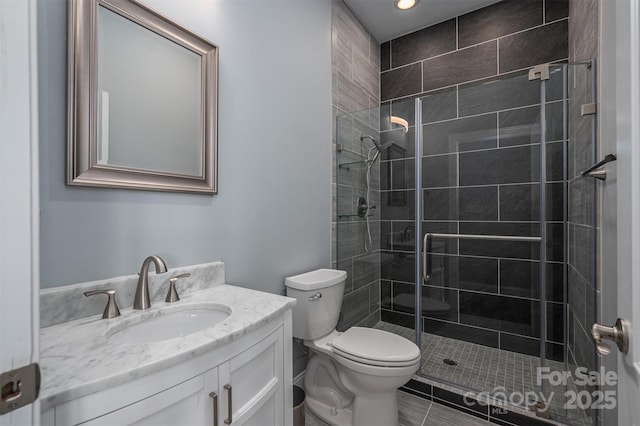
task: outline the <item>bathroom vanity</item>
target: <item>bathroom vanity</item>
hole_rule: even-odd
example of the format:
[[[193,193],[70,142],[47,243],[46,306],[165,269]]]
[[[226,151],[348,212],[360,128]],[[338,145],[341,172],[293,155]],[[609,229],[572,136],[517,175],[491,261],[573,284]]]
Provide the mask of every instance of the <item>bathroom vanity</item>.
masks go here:
[[[42,389],[40,394],[43,425],[113,425],[117,424],[154,425],[292,425],[292,338],[291,309],[295,301],[285,297],[227,285],[216,286],[186,294],[176,303],[155,302],[151,308],[143,311],[123,308],[121,316],[107,320],[94,316],[67,322],[43,328],[41,334]],[[210,317],[197,317],[210,312],[218,313]]]

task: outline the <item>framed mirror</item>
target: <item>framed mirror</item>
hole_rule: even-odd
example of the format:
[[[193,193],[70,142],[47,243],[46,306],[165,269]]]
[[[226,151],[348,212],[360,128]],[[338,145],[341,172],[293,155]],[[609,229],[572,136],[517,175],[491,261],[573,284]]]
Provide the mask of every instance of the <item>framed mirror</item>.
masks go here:
[[[68,62],[68,128],[67,185],[131,188],[135,189],[215,194],[217,190],[217,105],[218,47],[134,0],[69,0]]]

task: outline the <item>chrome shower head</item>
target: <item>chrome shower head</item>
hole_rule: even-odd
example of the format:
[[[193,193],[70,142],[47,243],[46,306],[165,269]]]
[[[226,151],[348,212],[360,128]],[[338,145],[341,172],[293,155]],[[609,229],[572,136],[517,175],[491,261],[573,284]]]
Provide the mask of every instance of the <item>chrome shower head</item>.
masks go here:
[[[360,139],[362,141],[366,140],[364,139],[369,139],[374,145],[379,152],[381,152],[387,150],[393,143],[393,141],[389,141],[383,144],[381,144],[378,140],[373,137],[369,135],[361,134]]]

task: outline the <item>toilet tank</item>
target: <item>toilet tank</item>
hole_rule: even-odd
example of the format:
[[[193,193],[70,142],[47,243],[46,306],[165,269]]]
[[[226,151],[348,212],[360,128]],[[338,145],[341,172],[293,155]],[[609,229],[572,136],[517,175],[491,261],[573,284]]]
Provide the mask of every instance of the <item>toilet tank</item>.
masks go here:
[[[286,278],[285,283],[287,296],[297,299],[297,303],[293,309],[293,337],[309,340],[318,338],[327,335],[335,329],[339,318],[343,293],[347,275],[345,271],[329,269],[321,269]]]

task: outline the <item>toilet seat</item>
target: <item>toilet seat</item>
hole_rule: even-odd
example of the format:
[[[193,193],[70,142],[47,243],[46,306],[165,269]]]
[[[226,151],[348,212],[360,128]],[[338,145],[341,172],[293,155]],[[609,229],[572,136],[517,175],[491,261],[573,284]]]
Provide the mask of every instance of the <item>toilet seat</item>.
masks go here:
[[[420,352],[418,347],[411,341],[395,334],[381,330],[359,327],[352,327],[340,335],[331,342],[332,349],[336,355],[362,364],[384,367],[402,367],[415,365],[420,359]]]

